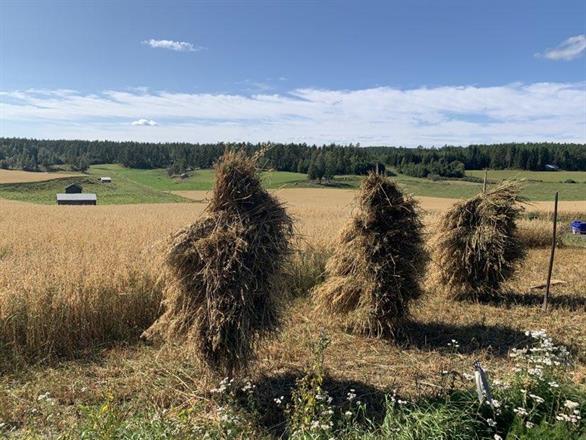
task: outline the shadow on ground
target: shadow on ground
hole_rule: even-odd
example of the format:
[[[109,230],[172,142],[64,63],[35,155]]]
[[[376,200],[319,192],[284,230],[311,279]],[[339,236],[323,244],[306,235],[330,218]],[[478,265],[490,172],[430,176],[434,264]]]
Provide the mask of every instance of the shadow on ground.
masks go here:
[[[263,376],[255,382],[256,388],[255,395],[257,399],[258,410],[260,417],[259,423],[276,438],[286,438],[287,434],[285,407],[291,400],[292,391],[295,387],[297,380],[303,375],[301,371],[297,370],[270,376]],[[360,401],[366,404],[366,413],[362,416],[379,423],[384,419],[385,410],[385,392],[362,382],[347,380],[339,380],[326,377],[323,384],[332,400],[332,405],[341,408],[349,406],[348,395],[351,389],[356,396],[354,402]],[[282,397],[282,402],[279,406],[273,399]]]
[[[507,292],[496,297],[481,301],[482,304],[497,306],[505,306],[509,307],[516,306],[540,306],[543,304],[544,294],[531,292],[525,293],[511,292]],[[550,293],[548,303],[550,308],[560,308],[567,309],[571,311],[586,311],[586,296],[578,294],[562,294]]]
[[[449,348],[448,344],[455,340],[459,343],[458,353],[470,354],[483,350],[488,350],[491,355],[503,357],[507,355],[510,349],[525,345],[529,342],[529,338],[523,332],[503,326],[496,326],[479,324],[467,325],[455,325],[438,322],[428,322],[424,323],[412,321],[405,324],[401,333],[397,338],[396,343],[406,348],[414,347],[418,349],[431,351]]]

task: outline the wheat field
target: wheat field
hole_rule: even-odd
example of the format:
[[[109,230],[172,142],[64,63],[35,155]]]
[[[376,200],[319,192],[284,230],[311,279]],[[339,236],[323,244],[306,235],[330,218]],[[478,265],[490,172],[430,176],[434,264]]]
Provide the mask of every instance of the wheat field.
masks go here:
[[[121,401],[132,400],[148,406],[188,405],[198,401],[201,390],[211,387],[211,379],[183,346],[146,346],[138,338],[161,312],[160,301],[165,282],[160,257],[169,234],[195,220],[205,207],[205,196],[200,203],[102,206],[47,206],[0,200],[0,404],[0,419],[29,421],[29,411],[44,411],[36,397],[48,392],[60,404],[50,412],[59,414],[59,421],[37,421],[59,430],[79,417],[71,405],[96,402],[112,397]],[[467,369],[478,359],[496,376],[511,364],[506,352],[524,342],[526,329],[545,329],[558,342],[569,346],[578,362],[573,372],[576,382],[585,382],[586,324],[586,283],[581,262],[586,258],[586,247],[559,247],[553,277],[565,283],[553,286],[550,312],[541,312],[542,291],[529,288],[545,280],[549,251],[545,245],[549,242],[550,223],[547,219],[522,220],[521,232],[533,246],[516,277],[506,284],[509,295],[499,303],[475,304],[450,301],[435,292],[430,283],[423,298],[413,309],[413,322],[407,330],[408,338],[398,344],[351,335],[343,331],[335,317],[318,315],[308,291],[319,280],[337,232],[352,213],[351,191],[280,190],[276,194],[285,201],[296,222],[296,251],[288,271],[292,279],[288,288],[296,294],[287,302],[281,334],[259,346],[259,356],[251,376],[288,374],[304,367],[307,359],[307,343],[323,330],[332,338],[326,363],[330,376],[341,383],[359,382],[377,388],[399,387],[405,394],[421,392],[421,383],[433,382],[439,371],[454,367],[452,358],[447,355],[447,344],[454,338],[461,344],[458,368]],[[431,209],[423,217],[429,232],[433,230],[438,213]]]
[[[192,222],[205,209],[204,195],[201,203],[107,206],[87,207],[43,206],[0,200],[0,306],[0,343],[7,351],[41,358],[56,355],[71,355],[79,350],[114,341],[134,339],[157,315],[164,281],[161,277],[161,248],[170,233]],[[277,191],[278,196],[285,201],[295,220],[297,236],[296,244],[301,253],[306,249],[326,254],[352,209],[352,191],[293,189]],[[526,294],[530,286],[544,281],[551,225],[547,220],[521,220],[519,229],[530,247],[539,248],[532,251],[520,274],[512,285],[515,291]],[[554,293],[586,294],[586,287],[577,261],[586,254],[585,248],[573,249],[560,248],[553,277],[567,282]],[[437,220],[437,211],[428,210],[424,218],[430,232]],[[299,263],[309,256],[300,254]]]
[[[51,172],[33,172],[18,170],[12,170],[0,169],[0,184],[9,183],[7,184],[16,183],[37,182],[69,177],[79,176],[81,174],[73,173]]]

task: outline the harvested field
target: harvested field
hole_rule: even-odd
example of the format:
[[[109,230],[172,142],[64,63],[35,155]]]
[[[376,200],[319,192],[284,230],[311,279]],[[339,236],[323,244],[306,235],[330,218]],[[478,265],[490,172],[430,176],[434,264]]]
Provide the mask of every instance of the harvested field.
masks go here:
[[[70,207],[34,205],[0,199],[0,343],[0,421],[6,420],[23,430],[46,433],[67,429],[80,420],[80,405],[123,404],[131,411],[176,412],[193,405],[200,407],[202,417],[215,417],[215,410],[206,391],[215,384],[184,346],[151,347],[138,342],[138,337],[160,313],[159,303],[162,293],[160,245],[169,234],[194,222],[204,209],[205,203]],[[319,269],[307,277],[302,291],[288,303],[282,332],[261,346],[257,362],[249,374],[259,387],[289,386],[307,362],[309,342],[324,329],[332,341],[326,353],[326,367],[334,389],[357,388],[367,395],[380,396],[383,389],[398,388],[403,395],[412,396],[435,390],[428,384],[440,382],[442,370],[471,371],[472,362],[479,359],[495,380],[513,367],[508,351],[526,342],[525,329],[544,329],[558,342],[569,346],[577,361],[571,375],[576,383],[586,382],[586,281],[581,263],[586,257],[585,247],[561,247],[556,254],[553,278],[567,282],[552,287],[551,311],[544,316],[539,305],[544,291],[529,288],[545,281],[549,249],[531,249],[519,272],[506,284],[504,297],[497,303],[463,303],[451,301],[427,288],[420,302],[412,310],[413,319],[406,337],[397,344],[348,334],[341,329],[339,319],[319,317],[307,292],[319,275]],[[322,265],[340,228],[350,215],[352,191],[297,189],[277,191],[277,196],[287,201],[302,238],[296,267],[304,274],[303,260]],[[453,339],[460,341],[459,355],[453,356],[447,344]],[[437,216],[427,215],[424,223],[433,226]],[[49,394],[51,406],[38,397]]]
[[[308,207],[314,207],[328,209],[335,209],[347,207],[351,203],[356,190],[324,188],[285,188],[274,191],[279,197],[293,207],[299,206]],[[415,196],[424,210],[434,211],[447,209],[461,199],[450,198],[419,196]],[[558,207],[559,212],[579,212],[586,213],[586,201],[570,201],[560,200]],[[551,202],[547,201],[537,201],[529,202],[527,206],[527,211],[544,212],[549,212],[553,211],[553,197]],[[203,202],[208,198],[208,191],[173,191],[174,194],[190,199]]]
[[[0,169],[0,184],[7,183],[18,183],[35,182],[44,181],[62,178],[79,176],[81,174],[75,173],[49,172],[30,172],[19,170],[10,170]]]

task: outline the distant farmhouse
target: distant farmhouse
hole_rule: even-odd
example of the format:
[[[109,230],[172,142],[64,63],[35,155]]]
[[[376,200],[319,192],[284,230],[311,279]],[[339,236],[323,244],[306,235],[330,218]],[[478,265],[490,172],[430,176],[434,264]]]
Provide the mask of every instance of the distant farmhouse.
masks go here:
[[[82,186],[79,184],[73,183],[75,184],[68,185],[65,189],[65,193],[59,193],[56,195],[57,205],[97,205],[97,198],[96,194],[90,193],[82,193]]]
[[[103,176],[105,177],[100,177],[100,182],[103,183],[111,183],[112,181],[111,177]]]

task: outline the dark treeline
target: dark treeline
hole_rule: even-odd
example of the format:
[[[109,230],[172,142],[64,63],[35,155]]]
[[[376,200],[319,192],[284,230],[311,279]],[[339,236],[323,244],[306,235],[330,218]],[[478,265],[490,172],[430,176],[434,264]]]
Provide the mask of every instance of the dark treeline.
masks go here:
[[[409,163],[418,164],[429,164],[443,159],[447,163],[457,161],[462,163],[466,169],[501,169],[512,168],[537,171],[545,170],[548,164],[555,165],[564,170],[577,171],[586,171],[586,144],[532,143],[509,143],[505,144],[473,145],[466,147],[459,147],[447,146],[440,148],[417,148],[413,149],[388,147],[369,147],[373,155],[390,166],[399,167]]]
[[[311,177],[320,179],[342,174],[364,174],[377,165],[391,167],[403,173],[421,177],[436,175],[448,177],[461,177],[465,169],[494,169],[515,168],[527,170],[544,170],[549,163],[566,170],[586,170],[586,144],[530,143],[512,143],[491,145],[471,145],[467,147],[446,146],[441,148],[361,147],[353,145],[343,146],[333,145],[321,146],[302,144],[271,144],[265,157],[266,167],[282,171],[306,173]],[[220,143],[214,144],[118,142],[110,141],[56,140],[42,140],[19,138],[0,138],[0,167],[29,170],[41,170],[63,165],[76,170],[86,170],[90,164],[118,163],[130,168],[167,168],[174,173],[190,168],[210,168],[227,148],[243,148],[249,151],[256,151],[262,144],[243,143],[239,144]]]

